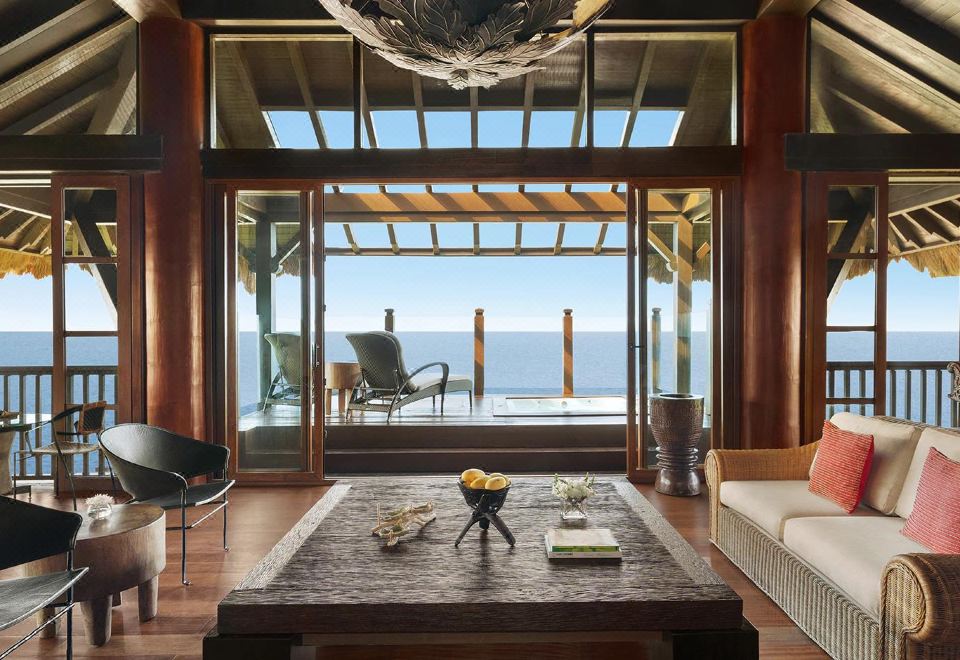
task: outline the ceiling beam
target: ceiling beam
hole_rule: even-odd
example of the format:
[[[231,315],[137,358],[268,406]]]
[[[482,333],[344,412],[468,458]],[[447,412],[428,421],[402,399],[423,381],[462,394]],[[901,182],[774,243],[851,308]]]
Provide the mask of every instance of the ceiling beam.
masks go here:
[[[760,0],[759,7],[757,13],[757,18],[768,15],[784,15],[805,16],[819,4],[821,0]]]
[[[300,42],[291,40],[286,42],[289,55],[299,90],[310,119],[319,148],[323,149],[327,148],[327,141],[324,129],[319,116],[317,108],[314,102],[312,93]]]
[[[257,135],[252,136],[256,144],[262,145],[273,148],[278,146],[275,140],[273,131],[268,124],[258,98],[251,74],[237,42],[228,40],[221,43],[224,54],[234,65],[238,81],[236,92],[239,98],[239,104],[252,119]]]
[[[535,72],[524,74],[524,89],[523,108],[521,138],[521,147],[525,149],[529,147],[530,136],[532,121],[532,115],[534,103],[535,81]],[[519,191],[524,193],[525,189],[525,184],[520,184]]]
[[[136,111],[137,93],[136,75],[138,62],[137,40],[134,34],[127,38],[116,66],[117,74],[114,84],[102,95],[86,132],[95,135],[121,134]]]
[[[889,190],[888,211],[892,214],[938,204],[955,199],[960,198],[960,184],[941,184],[939,185],[892,185]]]
[[[785,161],[787,169],[802,171],[874,171],[897,170],[960,170],[960,133],[943,134],[786,134],[785,139]]]
[[[134,24],[132,20],[124,18],[83,40],[79,43],[62,51],[0,85],[0,111],[20,102],[41,88],[65,76],[70,75],[72,71],[98,54],[129,37]]]
[[[163,158],[162,140],[159,136],[112,135],[19,135],[15,136],[0,136],[0,171],[66,172],[71,171],[159,171]]]
[[[139,23],[149,18],[157,17],[176,18],[181,18],[181,10],[179,0],[113,0],[119,7]]]
[[[385,180],[400,183],[516,182],[534,180],[542,182],[608,182],[645,177],[739,176],[742,172],[742,148],[738,146],[680,146],[667,148],[631,148],[625,149],[581,148],[523,149],[352,150],[204,149],[201,155],[205,177],[217,179],[250,178],[286,179],[317,178],[339,183],[379,183]]]
[[[31,135],[42,134],[66,117],[82,110],[98,100],[103,91],[113,85],[117,78],[115,69],[86,82],[38,109],[8,125],[0,131],[0,135]]]
[[[51,216],[51,209],[49,199],[49,189],[24,189],[0,188],[0,207],[39,216],[49,220]]]

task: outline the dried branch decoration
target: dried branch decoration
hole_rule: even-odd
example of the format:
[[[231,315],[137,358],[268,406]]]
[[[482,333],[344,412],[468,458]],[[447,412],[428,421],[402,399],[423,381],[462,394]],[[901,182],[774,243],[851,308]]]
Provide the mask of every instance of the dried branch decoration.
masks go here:
[[[409,534],[412,526],[417,525],[420,529],[430,522],[436,519],[433,501],[420,505],[409,505],[382,513],[378,504],[377,509],[377,525],[372,529],[372,534],[383,539],[387,539],[387,546],[393,546],[397,544],[402,536]]]
[[[336,21],[375,52],[397,66],[427,76],[445,80],[456,89],[493,86],[502,80],[535,71],[539,61],[566,46],[612,6],[614,0],[319,0]],[[571,17],[570,27],[556,32],[546,32],[561,21]]]

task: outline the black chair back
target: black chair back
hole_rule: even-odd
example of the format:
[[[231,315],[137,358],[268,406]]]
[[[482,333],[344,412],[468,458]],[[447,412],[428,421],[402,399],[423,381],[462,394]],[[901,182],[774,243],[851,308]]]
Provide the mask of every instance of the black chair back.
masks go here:
[[[69,552],[73,549],[76,537],[83,521],[82,515],[72,512],[65,512],[5,497],[0,497],[0,570],[51,556]]]
[[[404,364],[401,345],[398,338],[392,333],[384,331],[373,331],[364,333],[348,334],[346,338],[353,348],[367,386],[376,390],[394,391],[408,379],[408,373]]]
[[[110,454],[130,463],[156,470],[175,473],[187,478],[204,475],[224,469],[229,452],[226,447],[203,442],[179,435],[161,428],[137,423],[116,425],[101,432],[101,444]]]

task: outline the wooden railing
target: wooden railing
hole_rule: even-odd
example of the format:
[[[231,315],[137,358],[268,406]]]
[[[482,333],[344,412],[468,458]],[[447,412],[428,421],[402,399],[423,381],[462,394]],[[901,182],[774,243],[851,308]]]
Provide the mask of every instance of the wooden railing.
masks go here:
[[[885,414],[908,420],[942,426],[956,427],[960,421],[960,404],[948,398],[952,378],[946,367],[946,361],[889,361],[885,375],[887,396]],[[833,361],[826,364],[826,377],[827,415],[843,410],[864,414],[873,414],[872,405],[859,403],[831,403],[830,399],[846,399],[869,398],[873,395],[873,362]]]
[[[53,415],[52,394],[53,368],[49,366],[20,366],[14,367],[0,366],[0,400],[2,409],[29,415]],[[67,386],[66,393],[68,405],[104,400],[108,403],[107,423],[112,423],[116,402],[116,366],[73,366],[66,369]],[[17,471],[18,478],[35,479],[52,479],[52,466],[49,458],[42,461],[31,459],[11,463],[11,468]],[[15,450],[50,443],[52,431],[48,425],[38,432],[21,433],[14,445]],[[104,475],[104,463],[99,453],[83,455],[82,467],[78,474],[86,475]]]

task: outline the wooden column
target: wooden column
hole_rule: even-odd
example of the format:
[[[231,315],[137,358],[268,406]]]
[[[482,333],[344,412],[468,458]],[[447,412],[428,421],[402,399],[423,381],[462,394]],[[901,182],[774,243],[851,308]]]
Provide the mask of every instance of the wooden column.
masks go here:
[[[564,309],[563,326],[563,396],[573,396],[574,392],[573,377],[573,324],[572,309]]]
[[[274,331],[275,319],[275,278],[271,263],[275,252],[276,238],[275,224],[267,219],[257,222],[255,239],[256,243],[255,274],[255,301],[258,324],[257,330],[259,397],[262,402],[266,398],[273,376],[271,348],[264,336]]]
[[[654,394],[658,394],[662,392],[660,375],[661,365],[661,347],[662,325],[661,313],[662,309],[658,307],[652,308],[651,329],[651,363],[650,367],[651,371],[652,389]]]
[[[484,325],[484,310],[480,308],[475,309],[474,330],[474,394],[477,396],[483,396],[484,392],[484,344],[485,340],[484,335],[485,330]]]
[[[141,133],[162,136],[164,157],[161,172],[144,175],[144,238],[147,372],[146,397],[147,421],[182,434],[205,439],[204,316],[204,235],[202,222],[203,184],[200,161],[204,122],[204,37],[201,27],[180,19],[159,17],[145,19],[140,25],[139,113]]]
[[[386,308],[384,318],[384,330],[388,332],[394,332],[395,324],[395,317],[393,308]]]
[[[748,448],[797,446],[800,440],[802,257],[802,175],[784,169],[784,134],[805,130],[805,17],[767,16],[747,24],[743,32],[743,137],[744,155],[742,236],[743,240],[743,294],[741,447]]]
[[[691,393],[692,327],[693,283],[693,224],[684,214],[678,214],[676,224],[676,244],[677,270],[674,276],[674,322],[676,349],[676,391],[682,393]]]

